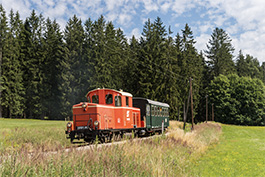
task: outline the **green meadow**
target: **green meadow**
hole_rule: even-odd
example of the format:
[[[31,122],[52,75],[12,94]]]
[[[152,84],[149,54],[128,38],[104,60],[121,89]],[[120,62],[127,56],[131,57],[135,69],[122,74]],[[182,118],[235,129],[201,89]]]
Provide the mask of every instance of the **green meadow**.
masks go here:
[[[37,150],[42,149],[42,151],[49,151],[61,149],[66,147],[70,145],[69,141],[65,137],[64,130],[65,132],[66,123],[63,121],[54,121],[27,119],[6,119],[0,118],[0,153],[4,153],[11,152],[23,149],[25,151],[32,152]]]
[[[230,125],[222,125],[222,135],[218,144],[211,147],[209,151],[202,156],[196,163],[194,167],[194,175],[197,176],[264,176],[265,174],[265,127],[234,126]]]
[[[145,140],[141,139],[134,141],[127,139],[123,144],[108,146],[101,146],[97,144],[93,148],[81,150],[76,150],[70,143],[65,137],[65,121],[51,121],[12,119],[0,119],[0,176],[263,176],[265,173],[265,128],[261,127],[247,127],[241,126],[223,125],[215,123],[199,124],[195,126],[195,131],[189,132],[190,124],[185,132],[181,129],[182,123],[174,121],[170,121],[169,136],[159,136]],[[70,151],[63,151],[66,147]]]

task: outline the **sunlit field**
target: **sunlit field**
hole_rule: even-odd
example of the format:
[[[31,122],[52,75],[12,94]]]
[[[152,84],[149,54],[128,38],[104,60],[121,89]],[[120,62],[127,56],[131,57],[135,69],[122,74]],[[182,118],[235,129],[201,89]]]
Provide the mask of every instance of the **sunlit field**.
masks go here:
[[[210,123],[197,125],[194,132],[181,130],[182,123],[171,121],[168,135],[156,136],[150,139],[128,139],[122,144],[107,146],[96,145],[91,148],[87,148],[84,150],[78,150],[73,147],[65,137],[64,133],[65,121],[59,121],[22,120],[10,119],[0,119],[0,133],[1,147],[0,170],[0,176],[194,176],[190,168],[194,165],[200,157],[206,153],[208,148],[213,146],[218,143],[221,132],[221,128],[219,124]],[[71,150],[65,151],[66,147]]]
[[[218,145],[212,147],[202,158],[198,160],[193,168],[191,168],[195,170],[193,174],[197,176],[265,176],[265,127],[234,126],[228,125],[222,125],[223,134]]]

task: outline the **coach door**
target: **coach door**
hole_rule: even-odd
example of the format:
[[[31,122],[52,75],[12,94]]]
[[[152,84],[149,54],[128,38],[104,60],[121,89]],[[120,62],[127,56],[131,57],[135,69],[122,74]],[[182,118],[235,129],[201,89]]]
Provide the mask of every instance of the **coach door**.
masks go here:
[[[137,125],[140,125],[139,120],[138,122],[139,118],[139,113],[137,113],[133,112],[133,122],[134,128],[137,128]]]

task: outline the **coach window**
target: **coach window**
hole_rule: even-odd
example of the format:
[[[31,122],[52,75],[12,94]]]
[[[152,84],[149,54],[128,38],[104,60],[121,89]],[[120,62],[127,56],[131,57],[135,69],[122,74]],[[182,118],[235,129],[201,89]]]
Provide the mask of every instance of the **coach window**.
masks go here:
[[[119,96],[115,96],[115,105],[116,107],[120,107],[121,105],[121,96],[117,95]]]
[[[94,103],[98,104],[99,102],[98,95],[93,95],[92,98],[92,103]]]
[[[112,94],[108,94],[105,96],[106,102],[106,104],[112,104],[113,103],[113,99]]]
[[[151,115],[154,116],[155,114],[155,108],[156,107],[152,106],[152,110]]]
[[[129,104],[129,97],[126,97],[126,105],[128,108]]]
[[[146,106],[146,116],[150,116],[150,105],[148,103]]]
[[[170,116],[169,115],[168,112],[168,108],[166,108],[166,117]]]

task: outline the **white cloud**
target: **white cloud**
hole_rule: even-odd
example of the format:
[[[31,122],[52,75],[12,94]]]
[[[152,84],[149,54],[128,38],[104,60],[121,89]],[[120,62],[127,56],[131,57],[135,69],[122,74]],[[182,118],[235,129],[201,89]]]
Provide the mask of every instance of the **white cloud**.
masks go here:
[[[126,26],[130,24],[132,17],[131,15],[127,14],[120,14],[118,18],[118,23],[124,26]]]
[[[207,44],[211,36],[208,34],[201,34],[200,36],[196,37],[195,38],[196,41],[195,46],[198,51],[205,50],[206,50],[206,42]]]
[[[144,12],[147,14],[153,11],[157,11],[159,8],[157,4],[152,0],[143,0],[144,6],[144,10],[145,8]]]
[[[131,31],[130,36],[130,38],[134,35],[136,39],[139,39],[141,35],[141,33],[139,29],[140,28],[135,28]]]

